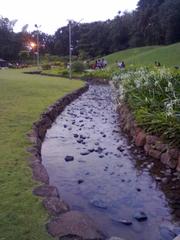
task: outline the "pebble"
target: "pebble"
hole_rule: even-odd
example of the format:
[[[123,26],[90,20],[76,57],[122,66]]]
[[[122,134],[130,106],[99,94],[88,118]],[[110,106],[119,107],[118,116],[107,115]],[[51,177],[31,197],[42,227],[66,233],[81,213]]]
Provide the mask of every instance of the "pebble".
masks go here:
[[[105,209],[109,208],[108,207],[107,204],[102,200],[94,199],[89,202],[94,206],[98,208]]]
[[[78,184],[80,184],[84,182],[84,180],[80,179],[78,180]]]
[[[87,150],[91,153],[95,151],[95,149],[91,148],[93,149],[89,149]]]
[[[134,215],[134,217],[137,221],[142,222],[142,221],[146,221],[148,218],[146,214],[147,213],[145,213],[142,211],[138,212],[137,211]]]
[[[72,156],[67,155],[65,158],[65,161],[70,162],[68,161],[73,161],[74,159],[74,157]]]
[[[159,177],[155,177],[155,180],[160,182],[161,180],[161,178]]]
[[[80,154],[84,156],[89,154],[91,152],[88,151],[86,152],[81,152]]]
[[[129,220],[116,217],[113,217],[112,219],[114,222],[121,223],[125,225],[132,225],[132,221]]]
[[[140,188],[136,188],[136,189],[139,193],[141,190]]]
[[[117,146],[117,150],[120,150],[118,151],[123,152],[125,150],[121,147],[123,146],[119,146],[118,148]]]

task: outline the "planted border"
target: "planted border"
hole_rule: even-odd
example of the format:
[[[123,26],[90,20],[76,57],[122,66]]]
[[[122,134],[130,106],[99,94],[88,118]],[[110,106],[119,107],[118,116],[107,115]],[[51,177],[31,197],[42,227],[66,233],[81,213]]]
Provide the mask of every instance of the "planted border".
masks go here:
[[[134,118],[133,115],[127,105],[127,104],[123,103],[118,106],[118,111],[120,115],[121,122],[121,126],[124,132],[125,132],[130,136],[132,137],[136,146],[144,148],[145,154],[154,158],[161,161],[164,164],[172,169],[176,170],[180,173],[180,150],[177,148],[170,147],[169,145],[165,143],[158,137],[154,135],[147,134],[143,129],[139,127]]]

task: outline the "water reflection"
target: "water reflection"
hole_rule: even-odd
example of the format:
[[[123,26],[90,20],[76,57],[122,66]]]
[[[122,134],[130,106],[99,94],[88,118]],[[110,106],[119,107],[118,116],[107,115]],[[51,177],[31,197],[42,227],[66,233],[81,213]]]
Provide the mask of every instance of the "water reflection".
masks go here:
[[[160,163],[144,156],[140,149],[135,148],[125,135],[120,131],[118,116],[115,111],[116,107],[112,98],[112,89],[108,86],[91,86],[88,92],[86,93],[66,108],[64,112],[57,118],[55,123],[48,132],[42,148],[43,163],[47,169],[50,176],[50,182],[58,187],[62,197],[70,204],[71,208],[86,212],[92,217],[106,234],[123,237],[128,240],[132,239],[137,240],[154,240],[165,239],[164,234],[169,237],[174,236],[172,231],[179,221],[180,200],[179,176],[169,170],[164,168]],[[143,221],[139,221],[135,217],[141,213],[144,213],[147,219]],[[67,155],[74,157],[74,160],[69,162],[64,160]]]

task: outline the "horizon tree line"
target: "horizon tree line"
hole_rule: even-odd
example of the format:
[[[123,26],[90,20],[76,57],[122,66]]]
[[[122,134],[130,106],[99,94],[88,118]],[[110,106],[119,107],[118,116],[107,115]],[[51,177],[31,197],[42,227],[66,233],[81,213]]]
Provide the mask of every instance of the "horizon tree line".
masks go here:
[[[82,59],[93,58],[106,55],[111,53],[129,48],[156,45],[165,45],[180,42],[180,0],[139,0],[136,9],[131,12],[120,12],[111,20],[91,22],[92,23],[80,23],[72,22],[72,54]],[[24,26],[21,32],[16,33],[12,30],[17,20],[12,21],[4,17],[0,17],[0,58],[13,61],[18,61],[25,53],[30,56],[32,55],[34,50],[27,47],[30,41],[36,41],[36,31],[30,32],[27,31],[27,25]],[[49,35],[40,31],[39,34],[40,50],[41,54],[46,54],[62,56],[67,56],[69,53],[69,36],[68,25],[57,29],[54,35]]]

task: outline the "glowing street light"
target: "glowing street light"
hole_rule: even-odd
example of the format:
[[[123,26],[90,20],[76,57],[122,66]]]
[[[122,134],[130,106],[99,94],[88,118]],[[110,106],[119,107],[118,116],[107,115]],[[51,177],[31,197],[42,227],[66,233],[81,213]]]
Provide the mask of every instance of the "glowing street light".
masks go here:
[[[33,50],[36,46],[37,45],[33,42],[30,42],[30,46]]]

